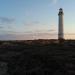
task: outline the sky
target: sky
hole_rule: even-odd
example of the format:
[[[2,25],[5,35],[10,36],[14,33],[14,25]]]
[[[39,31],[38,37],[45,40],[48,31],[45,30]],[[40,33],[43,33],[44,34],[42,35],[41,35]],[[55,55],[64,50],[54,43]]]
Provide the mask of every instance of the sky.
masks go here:
[[[58,37],[58,16],[59,8],[63,8],[64,14],[64,32],[65,36],[64,34],[65,39],[75,39],[75,1],[73,0],[0,0],[0,40],[22,40],[39,39],[57,39]]]

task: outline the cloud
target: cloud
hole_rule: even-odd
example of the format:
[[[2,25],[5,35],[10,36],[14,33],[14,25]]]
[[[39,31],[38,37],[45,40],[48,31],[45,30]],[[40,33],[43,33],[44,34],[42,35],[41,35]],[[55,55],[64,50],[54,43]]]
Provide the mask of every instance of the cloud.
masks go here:
[[[24,24],[26,26],[30,26],[40,24],[40,22],[38,21],[30,21],[32,22],[28,22]]]
[[[52,4],[55,4],[53,5],[57,4],[58,0],[52,0]]]
[[[0,25],[0,29],[3,29],[5,27],[1,26]]]
[[[5,17],[0,17],[0,24],[10,24],[14,22],[15,20],[11,18]]]
[[[0,32],[2,32],[6,30],[12,30],[14,25],[15,25],[15,19],[14,18],[2,17],[0,15],[0,30],[1,28]]]
[[[15,35],[18,40],[29,40],[33,39],[31,40],[38,39],[52,39],[55,38],[53,39],[57,38],[57,34],[55,35],[56,34],[44,33],[33,33],[35,34],[31,33],[29,34],[19,34]]]
[[[15,35],[7,34],[0,34],[0,40],[17,40]]]

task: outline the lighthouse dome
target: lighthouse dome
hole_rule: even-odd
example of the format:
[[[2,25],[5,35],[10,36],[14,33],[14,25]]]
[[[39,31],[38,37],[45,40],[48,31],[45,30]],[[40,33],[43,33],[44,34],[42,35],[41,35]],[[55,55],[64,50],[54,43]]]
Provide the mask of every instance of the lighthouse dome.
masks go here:
[[[58,15],[63,15],[63,9],[61,8],[60,7]]]
[[[59,10],[63,10],[61,7]]]

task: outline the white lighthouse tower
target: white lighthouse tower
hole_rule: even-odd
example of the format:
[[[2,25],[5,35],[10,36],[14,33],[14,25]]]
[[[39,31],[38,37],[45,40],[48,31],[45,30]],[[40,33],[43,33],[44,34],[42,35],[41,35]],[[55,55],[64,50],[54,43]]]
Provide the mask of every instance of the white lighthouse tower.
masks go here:
[[[58,31],[58,37],[59,41],[63,41],[64,39],[63,26],[63,15],[64,15],[62,7],[61,9],[60,7],[58,15],[59,17],[59,23],[58,28],[59,26]]]

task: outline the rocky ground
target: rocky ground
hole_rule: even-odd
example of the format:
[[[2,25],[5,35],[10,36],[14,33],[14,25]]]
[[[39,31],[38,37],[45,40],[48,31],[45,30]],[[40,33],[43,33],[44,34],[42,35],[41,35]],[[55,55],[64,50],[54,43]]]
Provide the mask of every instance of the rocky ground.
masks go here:
[[[73,44],[73,46],[62,44],[63,45],[59,44],[50,44],[46,45],[22,45],[10,46],[0,47],[0,61],[3,62],[7,64],[7,68],[4,66],[7,70],[5,70],[6,74],[9,75],[75,75],[75,48]],[[0,67],[2,70],[1,66]]]

